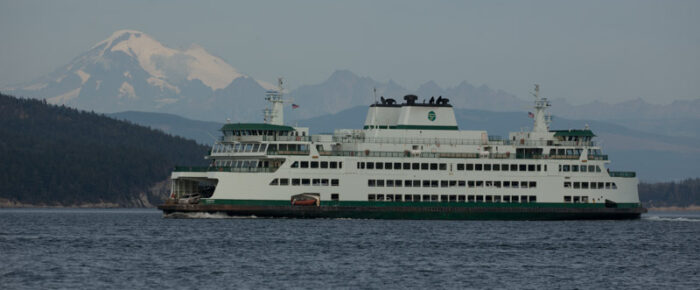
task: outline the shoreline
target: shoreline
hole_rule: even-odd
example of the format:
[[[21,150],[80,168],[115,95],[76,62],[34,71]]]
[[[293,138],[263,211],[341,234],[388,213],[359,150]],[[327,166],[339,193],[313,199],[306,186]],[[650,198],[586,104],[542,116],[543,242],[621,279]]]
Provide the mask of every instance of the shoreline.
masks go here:
[[[673,212],[694,211],[700,211],[700,206],[696,205],[689,205],[691,206],[681,207],[676,206],[656,207],[649,207],[647,208],[649,212],[653,211],[668,212]]]

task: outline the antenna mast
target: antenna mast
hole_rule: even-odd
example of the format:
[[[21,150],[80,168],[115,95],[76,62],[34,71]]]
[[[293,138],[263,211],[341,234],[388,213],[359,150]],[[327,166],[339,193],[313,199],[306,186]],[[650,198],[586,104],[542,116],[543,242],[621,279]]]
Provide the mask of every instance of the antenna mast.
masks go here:
[[[546,108],[551,105],[547,98],[540,97],[540,88],[539,84],[535,84],[535,89],[533,95],[535,99],[535,110],[534,119],[533,132],[549,132],[549,124],[551,121],[551,116],[547,116],[545,112]]]
[[[284,125],[283,96],[283,80],[280,76],[278,79],[278,90],[270,90],[266,91],[265,100],[269,102],[269,107],[264,110],[264,122],[267,124],[280,125]]]

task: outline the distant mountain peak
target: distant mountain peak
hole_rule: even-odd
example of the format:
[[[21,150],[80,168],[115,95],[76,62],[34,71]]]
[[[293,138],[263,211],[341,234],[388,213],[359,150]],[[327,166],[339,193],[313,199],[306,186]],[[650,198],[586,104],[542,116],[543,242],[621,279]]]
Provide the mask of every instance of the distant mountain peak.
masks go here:
[[[211,112],[218,111],[217,120],[231,117],[235,120],[245,119],[249,113],[244,107],[233,109],[229,105],[246,103],[249,96],[263,96],[265,88],[269,89],[273,87],[269,83],[258,81],[241,73],[221,58],[211,54],[202,46],[195,44],[183,49],[170,48],[144,32],[136,30],[125,29],[116,31],[65,65],[35,81],[5,89],[9,93],[46,99],[52,104],[63,104],[82,109],[93,110],[107,113],[117,111],[138,109],[182,113],[199,117],[215,115]],[[193,104],[197,104],[211,111],[196,112]],[[246,89],[234,87],[244,85]],[[245,82],[235,82],[238,78]],[[215,103],[216,99],[225,103]]]

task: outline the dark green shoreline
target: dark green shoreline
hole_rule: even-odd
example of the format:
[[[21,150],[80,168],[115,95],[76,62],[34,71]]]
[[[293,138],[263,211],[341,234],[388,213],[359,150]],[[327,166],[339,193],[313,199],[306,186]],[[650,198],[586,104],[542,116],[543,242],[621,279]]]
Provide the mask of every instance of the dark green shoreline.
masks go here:
[[[624,203],[611,207],[601,203],[486,203],[464,202],[396,202],[340,201],[322,201],[319,206],[292,206],[288,200],[214,200],[206,199],[197,204],[164,204],[159,207],[165,214],[203,212],[213,213],[220,212],[235,216],[279,217],[304,218],[347,218],[370,219],[427,219],[450,220],[568,220],[591,219],[637,219],[647,210],[637,203]]]

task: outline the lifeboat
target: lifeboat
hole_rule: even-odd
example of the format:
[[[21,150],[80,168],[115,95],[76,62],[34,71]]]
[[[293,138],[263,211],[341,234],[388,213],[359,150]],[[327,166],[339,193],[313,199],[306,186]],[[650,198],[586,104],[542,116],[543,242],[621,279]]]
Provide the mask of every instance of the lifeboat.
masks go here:
[[[291,204],[295,206],[319,206],[320,204],[320,194],[314,193],[302,193],[304,194],[299,194],[292,196],[291,200]]]

